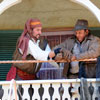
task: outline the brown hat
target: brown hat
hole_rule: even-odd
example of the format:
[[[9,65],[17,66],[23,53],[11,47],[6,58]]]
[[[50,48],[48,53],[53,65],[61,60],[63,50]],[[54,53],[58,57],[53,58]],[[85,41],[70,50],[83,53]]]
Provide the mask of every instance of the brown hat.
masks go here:
[[[78,19],[75,25],[74,31],[85,29],[88,29],[88,21],[84,19]]]

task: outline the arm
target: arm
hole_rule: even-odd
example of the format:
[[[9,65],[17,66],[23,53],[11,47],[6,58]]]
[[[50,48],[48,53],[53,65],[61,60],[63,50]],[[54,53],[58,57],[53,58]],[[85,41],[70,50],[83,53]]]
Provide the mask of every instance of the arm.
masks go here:
[[[47,60],[47,59],[49,55],[50,51],[43,51],[42,48],[41,50],[39,46],[35,44],[30,40],[29,41],[28,54],[30,54],[37,60],[45,60],[43,61]]]
[[[53,50],[57,48],[66,48],[67,46],[68,39],[66,40],[62,43],[54,47]]]
[[[51,51],[51,49],[49,45],[47,43],[47,47],[46,45],[45,51]]]
[[[69,39],[68,39],[62,43],[54,48],[54,49],[59,48],[61,48],[60,53],[56,55],[55,59],[58,60],[63,60],[61,59],[66,60],[70,60],[72,55],[72,54],[70,50],[68,50],[68,47]]]
[[[60,48],[58,48],[53,51],[44,51],[41,49],[40,48],[37,44],[34,44],[30,39],[29,41],[28,54],[30,54],[37,60],[42,60],[46,61],[47,60],[50,58],[56,57],[55,56],[56,54],[60,52]]]

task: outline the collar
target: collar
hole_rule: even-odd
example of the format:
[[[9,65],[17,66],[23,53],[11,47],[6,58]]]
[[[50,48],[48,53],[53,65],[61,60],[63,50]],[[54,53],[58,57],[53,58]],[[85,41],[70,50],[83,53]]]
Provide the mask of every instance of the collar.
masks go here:
[[[39,44],[40,40],[35,41],[32,37],[31,39],[34,43]],[[27,32],[27,36],[30,37],[28,33]]]
[[[86,36],[83,42],[85,41],[92,40],[93,35],[89,34],[90,35]],[[78,42],[79,44],[79,42],[76,37],[75,35],[71,37],[72,40],[73,38],[74,42]]]
[[[34,43],[39,45],[40,41],[40,40],[35,41],[32,37],[31,39]]]

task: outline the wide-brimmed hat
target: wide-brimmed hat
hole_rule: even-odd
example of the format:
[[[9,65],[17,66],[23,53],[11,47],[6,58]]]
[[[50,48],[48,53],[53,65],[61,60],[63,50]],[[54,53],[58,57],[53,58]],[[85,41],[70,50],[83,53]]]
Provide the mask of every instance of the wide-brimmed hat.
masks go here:
[[[79,30],[88,29],[88,21],[84,19],[78,19],[75,25],[74,30],[75,31]]]

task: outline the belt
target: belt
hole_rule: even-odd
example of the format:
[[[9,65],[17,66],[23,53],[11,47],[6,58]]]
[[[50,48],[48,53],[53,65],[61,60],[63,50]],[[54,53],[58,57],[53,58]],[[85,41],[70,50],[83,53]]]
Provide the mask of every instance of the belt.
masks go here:
[[[69,73],[69,75],[79,75],[79,73]]]
[[[17,68],[17,73],[20,78],[24,80],[35,80],[36,76],[35,74],[29,74]]]

